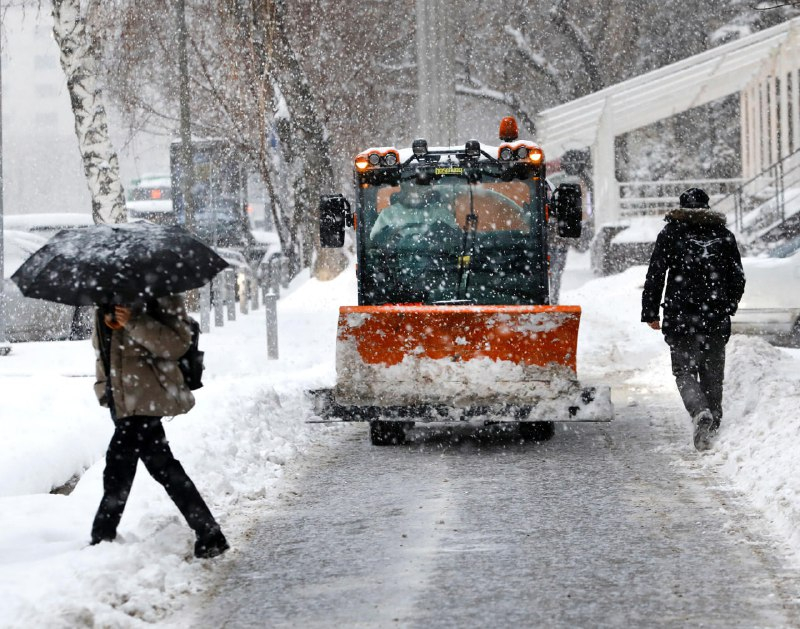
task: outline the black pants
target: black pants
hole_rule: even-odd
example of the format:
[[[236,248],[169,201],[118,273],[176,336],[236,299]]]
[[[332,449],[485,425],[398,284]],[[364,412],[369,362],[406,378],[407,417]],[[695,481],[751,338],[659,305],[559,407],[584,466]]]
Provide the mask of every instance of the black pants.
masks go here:
[[[685,407],[692,417],[704,409],[709,409],[718,424],[722,417],[722,403],[725,360],[725,349],[729,336],[726,332],[713,333],[698,333],[676,336],[671,335],[665,337],[671,351],[672,371]]]
[[[104,493],[92,526],[92,541],[110,540],[114,538],[134,480],[138,462],[140,458],[151,476],[163,486],[192,529],[200,535],[206,535],[219,528],[216,521],[193,483],[170,449],[160,417],[132,416],[115,420],[115,430],[106,454],[106,466],[104,472]]]

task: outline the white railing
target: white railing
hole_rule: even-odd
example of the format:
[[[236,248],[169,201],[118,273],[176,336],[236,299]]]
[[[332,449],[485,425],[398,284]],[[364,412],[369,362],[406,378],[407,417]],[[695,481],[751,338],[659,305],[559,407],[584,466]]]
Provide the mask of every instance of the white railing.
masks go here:
[[[700,187],[709,194],[711,205],[723,200],[740,187],[744,180],[740,178],[730,179],[712,179],[641,181],[619,182],[620,217],[625,218],[637,216],[660,215],[678,207],[678,198],[683,191],[692,187]],[[731,201],[730,208],[718,207],[720,211],[733,213],[734,207]]]

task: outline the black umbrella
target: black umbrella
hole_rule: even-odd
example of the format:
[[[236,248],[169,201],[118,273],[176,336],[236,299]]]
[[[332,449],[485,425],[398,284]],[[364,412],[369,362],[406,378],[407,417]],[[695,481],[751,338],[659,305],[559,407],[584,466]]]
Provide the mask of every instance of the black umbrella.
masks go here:
[[[204,285],[229,264],[215,252],[180,226],[164,226],[141,222],[132,224],[97,225],[86,228],[62,230],[28,258],[11,277],[25,296],[75,305],[104,304],[130,304],[141,303],[153,298],[179,293]]]

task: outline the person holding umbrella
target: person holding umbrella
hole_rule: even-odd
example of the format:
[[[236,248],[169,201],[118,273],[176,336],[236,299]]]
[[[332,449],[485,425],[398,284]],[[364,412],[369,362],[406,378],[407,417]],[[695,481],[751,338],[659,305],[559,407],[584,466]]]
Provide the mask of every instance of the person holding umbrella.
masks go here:
[[[103,477],[104,493],[92,526],[91,545],[114,539],[135,476],[138,460],[142,461],[150,475],[163,486],[197,536],[194,553],[198,558],[210,558],[225,552],[229,546],[219,526],[191,479],[170,449],[161,420],[163,416],[187,413],[194,405],[194,398],[184,381],[177,361],[188,349],[191,339],[191,331],[181,297],[168,296],[148,301],[145,306],[133,308],[124,306],[98,307],[93,336],[97,359],[95,392],[101,405],[109,408],[116,428],[106,454],[106,465]]]
[[[115,430],[106,454],[104,493],[92,525],[91,545],[114,540],[140,459],[154,479],[161,483],[196,534],[195,557],[210,558],[223,553],[230,547],[219,526],[191,479],[170,449],[161,420],[165,416],[187,413],[194,405],[194,398],[183,378],[178,362],[191,344],[192,330],[180,293],[204,285],[228,265],[218,254],[180,227],[139,223],[114,225],[97,225],[85,229],[60,231],[23,263],[12,277],[24,295],[74,305],[97,305],[92,341],[96,352],[96,394],[101,405],[109,407]]]

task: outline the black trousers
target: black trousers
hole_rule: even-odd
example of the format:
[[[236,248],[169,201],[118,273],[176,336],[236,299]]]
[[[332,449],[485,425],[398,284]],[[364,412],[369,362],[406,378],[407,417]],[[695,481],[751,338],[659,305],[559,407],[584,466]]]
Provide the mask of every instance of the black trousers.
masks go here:
[[[671,352],[672,371],[685,407],[692,417],[704,409],[710,410],[718,425],[722,417],[722,404],[725,361],[725,348],[730,334],[723,331],[706,333],[695,333],[684,335],[670,335],[665,337]]]
[[[163,486],[190,526],[199,535],[206,535],[219,528],[213,516],[193,483],[170,449],[160,417],[139,416],[114,419],[115,430],[106,454],[106,465],[103,478],[104,493],[92,526],[92,541],[110,540],[114,538],[134,480],[138,461],[142,461],[151,476]]]

